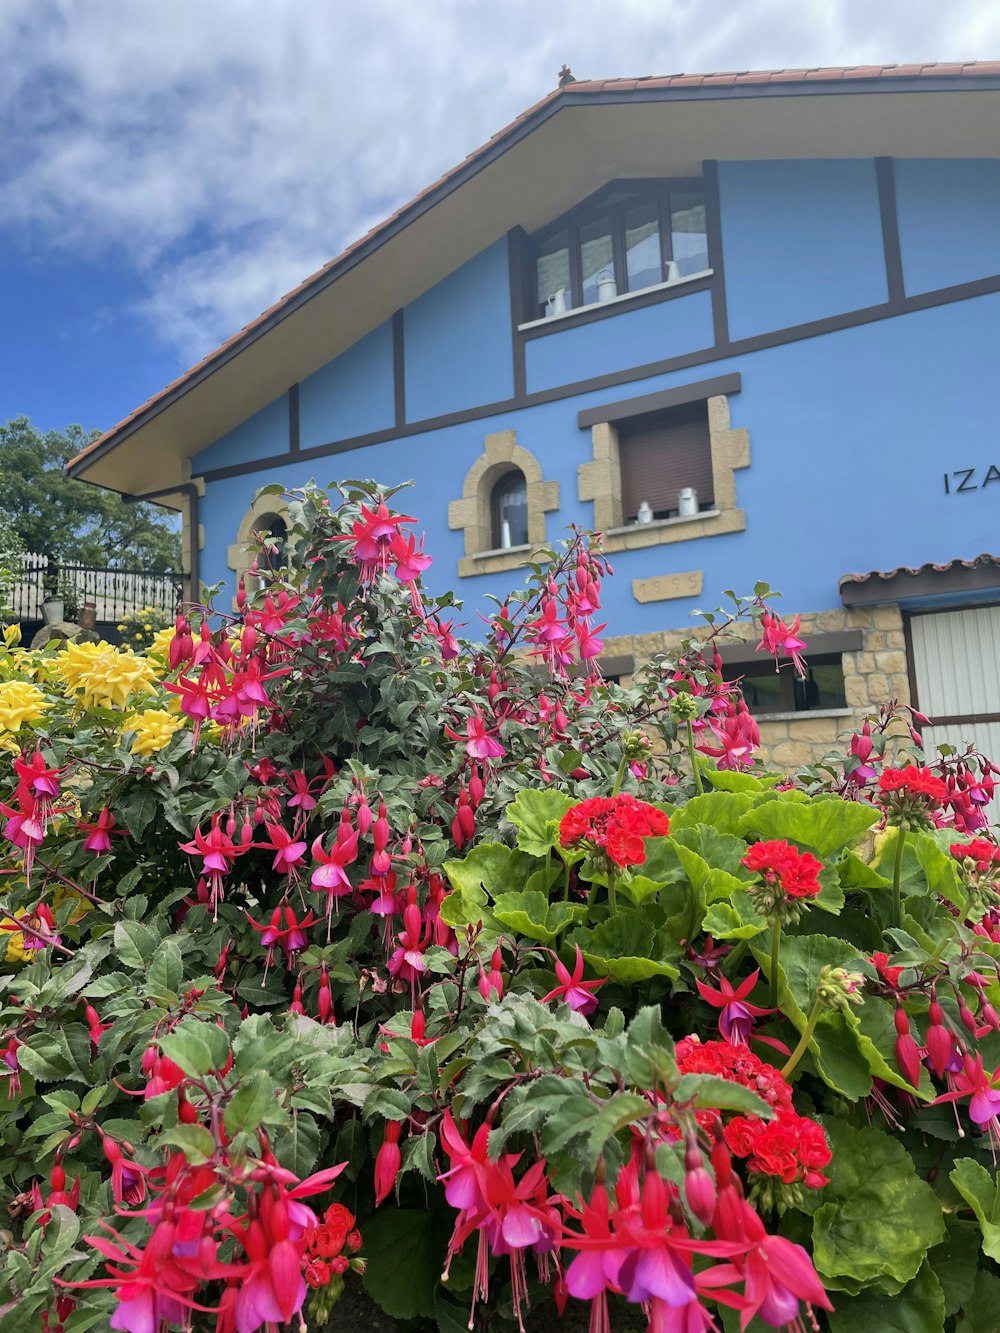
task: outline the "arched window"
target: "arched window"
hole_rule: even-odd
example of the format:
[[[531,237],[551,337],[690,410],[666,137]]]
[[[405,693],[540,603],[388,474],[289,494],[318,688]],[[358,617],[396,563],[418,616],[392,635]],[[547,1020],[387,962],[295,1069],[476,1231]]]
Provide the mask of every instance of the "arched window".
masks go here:
[[[254,525],[255,536],[267,542],[257,560],[262,566],[266,565],[273,569],[280,569],[285,562],[288,527],[285,518],[277,514],[270,513],[262,516]]]
[[[491,499],[492,517],[492,536],[494,549],[504,549],[525,545],[529,543],[527,488],[525,476],[519,469],[514,469],[501,476],[494,486]]]

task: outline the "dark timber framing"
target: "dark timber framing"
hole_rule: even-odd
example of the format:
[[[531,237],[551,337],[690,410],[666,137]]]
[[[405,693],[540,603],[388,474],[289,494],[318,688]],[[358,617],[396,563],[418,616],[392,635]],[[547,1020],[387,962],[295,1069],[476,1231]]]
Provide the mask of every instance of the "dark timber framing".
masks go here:
[[[528,239],[522,228],[518,227],[508,232],[508,255],[511,325],[513,383],[514,399],[519,400],[526,396],[526,360],[524,342],[518,331],[520,312],[525,308],[527,297],[527,273],[526,254]]]
[[[875,160],[876,177],[887,281],[888,303],[893,307],[902,309],[906,299],[898,225],[894,170],[892,158],[878,156]]]
[[[322,444],[300,452],[295,458],[302,461],[339,454],[377,443],[429,433],[441,428],[481,420],[522,409],[652,378],[669,372],[703,366],[711,363],[924,310],[1000,292],[1000,275],[993,276],[908,297],[898,306],[885,303],[700,350],[595,377],[445,415],[407,423],[401,428],[380,431]],[[287,461],[290,455],[276,455],[198,474],[208,483],[270,469]]]
[[[622,293],[613,303],[591,305],[565,314],[550,322],[538,323],[533,328],[515,329],[515,339],[523,343],[559,333],[566,329],[613,317],[617,314],[679,298],[702,291],[714,290],[714,276],[708,275],[700,278],[683,280],[672,286],[641,289],[633,293]]]
[[[741,389],[741,377],[738,372],[685,385],[672,389],[606,404],[580,411],[577,418],[580,429],[586,429],[600,423],[614,423],[650,413],[662,411],[719,396],[738,393]]]
[[[714,269],[711,284],[713,320],[715,341],[717,345],[729,344],[728,313],[726,300],[721,218],[717,161],[706,161],[703,165],[703,172],[709,264]]]
[[[295,457],[300,451],[300,386],[297,382],[288,389],[289,431],[289,454]]]
[[[392,318],[393,370],[395,429],[398,431],[406,425],[405,379],[405,353],[404,314],[402,310],[397,310]]]

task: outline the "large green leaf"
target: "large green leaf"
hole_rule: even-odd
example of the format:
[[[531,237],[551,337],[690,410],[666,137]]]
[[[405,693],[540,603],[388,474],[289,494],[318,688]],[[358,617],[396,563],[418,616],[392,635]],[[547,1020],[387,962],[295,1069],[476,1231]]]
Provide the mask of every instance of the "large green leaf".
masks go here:
[[[446,1249],[447,1229],[442,1218],[436,1219],[425,1210],[401,1209],[384,1206],[365,1225],[365,1255],[368,1262],[363,1282],[369,1294],[387,1314],[398,1319],[434,1318],[435,1297]]]
[[[985,1270],[980,1270],[976,1275],[975,1286],[971,1297],[963,1303],[961,1315],[955,1326],[955,1333],[996,1333],[998,1322],[997,1313],[1000,1308],[1000,1280]]]
[[[879,820],[881,813],[871,807],[837,798],[829,800],[815,799],[806,804],[775,800],[756,806],[740,820],[739,831],[747,833],[754,833],[763,839],[783,839],[811,849],[822,859],[828,858],[852,842]]]
[[[947,1239],[928,1252],[928,1263],[940,1282],[945,1296],[945,1311],[952,1315],[973,1299],[978,1264],[980,1235],[977,1222],[946,1216]]]
[[[828,1316],[831,1333],[941,1333],[944,1328],[945,1303],[943,1290],[930,1264],[926,1262],[915,1277],[896,1295],[889,1295],[876,1289],[867,1289],[854,1297],[835,1301],[836,1310]]]
[[[701,767],[703,779],[715,790],[742,793],[758,793],[766,790],[766,781],[756,776],[743,772],[717,769],[707,764]]]
[[[693,828],[700,824],[711,826],[723,833],[736,834],[740,820],[752,806],[753,798],[749,792],[715,791],[696,796],[684,805],[669,811],[671,835],[683,829]]]
[[[562,817],[576,803],[564,793],[550,788],[538,789],[525,788],[520,791],[506,811],[506,816],[517,829],[517,844],[520,850],[533,856],[547,856],[549,852],[558,842],[559,823]]]
[[[570,938],[570,943],[579,943],[585,958],[598,976],[606,976],[627,985],[656,976],[665,976],[675,980],[679,975],[679,969],[666,959],[679,957],[679,948],[675,940],[659,931],[654,931],[640,913],[620,907],[614,916],[591,931],[578,931]]]
[[[499,894],[493,906],[493,914],[496,920],[509,929],[527,938],[548,944],[569,926],[586,919],[586,907],[582,904],[575,904],[559,901],[552,903],[541,893],[534,890]]]
[[[1000,1191],[994,1178],[986,1168],[970,1158],[961,1158],[950,1173],[950,1179],[975,1214],[982,1234],[982,1248],[985,1254],[996,1261],[1000,1260]]]
[[[503,931],[493,917],[490,904],[499,894],[522,891],[530,875],[540,867],[537,859],[500,843],[490,843],[477,846],[462,860],[448,860],[443,866],[454,891],[442,902],[441,915],[448,924],[455,927],[483,922],[487,930],[496,935]]]
[[[892,1291],[893,1284],[904,1285],[916,1277],[928,1249],[946,1236],[939,1202],[931,1186],[919,1178],[909,1155],[899,1141],[872,1127],[859,1129],[841,1120],[824,1116],[823,1121],[834,1157],[827,1170],[831,1183],[804,1201],[805,1208],[813,1207],[813,1259],[825,1285],[850,1290],[881,1283]]]
[[[743,889],[734,893],[729,902],[715,902],[710,905],[705,915],[703,925],[704,931],[717,939],[750,939],[768,930],[767,920],[755,908],[749,895]]]

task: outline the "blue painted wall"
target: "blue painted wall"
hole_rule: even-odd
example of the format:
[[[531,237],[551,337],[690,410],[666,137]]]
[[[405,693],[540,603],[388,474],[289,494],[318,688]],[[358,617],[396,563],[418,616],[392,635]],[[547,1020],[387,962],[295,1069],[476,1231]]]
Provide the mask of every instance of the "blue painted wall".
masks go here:
[[[816,611],[839,606],[838,579],[846,573],[965,558],[998,549],[1000,479],[982,487],[991,464],[1000,465],[993,384],[1000,331],[1000,292],[928,309],[517,410],[208,485],[200,516],[207,536],[202,575],[208,583],[229,578],[227,548],[260,485],[369,476],[390,485],[415,480],[402,505],[420,518],[434,562],[428,581],[438,590],[453,586],[466,601],[465,617],[475,633],[477,600],[487,593],[502,595],[519,580],[513,574],[458,580],[464,534],[447,529],[447,511],[489,433],[511,429],[560,488],[561,508],[547,516],[548,540],[557,540],[569,523],[592,524],[593,506],[578,499],[578,466],[591,458],[590,432],[577,427],[578,411],[739,370],[744,388],[730,399],[733,424],[750,430],[752,464],[736,474],[737,497],[748,518],[745,532],[616,554],[605,605],[610,634],[640,633],[687,624],[693,600],[639,605],[631,594],[633,578],[703,569],[706,584],[697,604],[713,606],[726,586],[747,589],[760,577],[783,589],[789,610]],[[872,162],[722,164],[720,175],[730,325],[733,338],[884,302],[887,294]],[[407,415],[411,421],[507,399],[512,395],[510,308],[505,246],[497,244],[406,310]],[[529,393],[712,345],[710,295],[695,293],[638,310],[620,310],[588,325],[553,331],[526,347]],[[907,282],[934,286],[968,279],[971,267],[931,265],[930,238],[941,212],[928,208],[929,184],[953,181],[952,196],[976,196],[961,215],[975,277],[997,269],[986,219],[1000,217],[1000,167],[994,164],[899,163],[901,236]],[[377,429],[392,422],[391,331],[386,325],[301,386],[303,446]],[[287,405],[283,397],[200,455],[194,472],[281,452],[287,439]],[[942,474],[973,467],[976,491],[946,494]]]
[[[720,207],[730,335],[734,340],[878,304],[888,297],[874,161],[864,160],[725,162],[719,164]]]
[[[194,474],[204,470],[226,467],[253,460],[281,454],[287,451],[289,442],[289,411],[287,394],[277,399],[201,452],[191,461]]]
[[[417,421],[507,399],[513,394],[513,364],[511,348],[511,310],[507,242],[504,238],[465,264],[404,310],[404,348],[407,421]]]
[[[907,159],[894,162],[899,232],[906,294],[913,294],[1000,274],[1000,160],[927,160]]]
[[[526,375],[528,392],[532,393],[616,371],[639,367],[678,355],[711,347],[714,341],[710,292],[700,292],[637,309],[624,308],[621,312],[598,321],[548,333],[526,343]]]
[[[303,449],[337,440],[358,436],[390,428],[395,423],[392,322],[386,322],[365,337],[335,360],[303,381],[300,386],[300,444]]]

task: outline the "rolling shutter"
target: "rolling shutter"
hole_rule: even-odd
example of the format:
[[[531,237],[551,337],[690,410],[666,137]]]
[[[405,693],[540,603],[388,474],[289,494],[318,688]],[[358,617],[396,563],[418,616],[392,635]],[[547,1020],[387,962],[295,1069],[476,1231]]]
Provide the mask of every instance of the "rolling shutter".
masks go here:
[[[656,518],[672,517],[678,513],[678,493],[689,486],[697,492],[699,509],[711,508],[714,502],[711,450],[706,403],[700,402],[620,425],[618,429],[622,479],[623,516],[626,522],[633,521],[643,500],[649,504]]]

